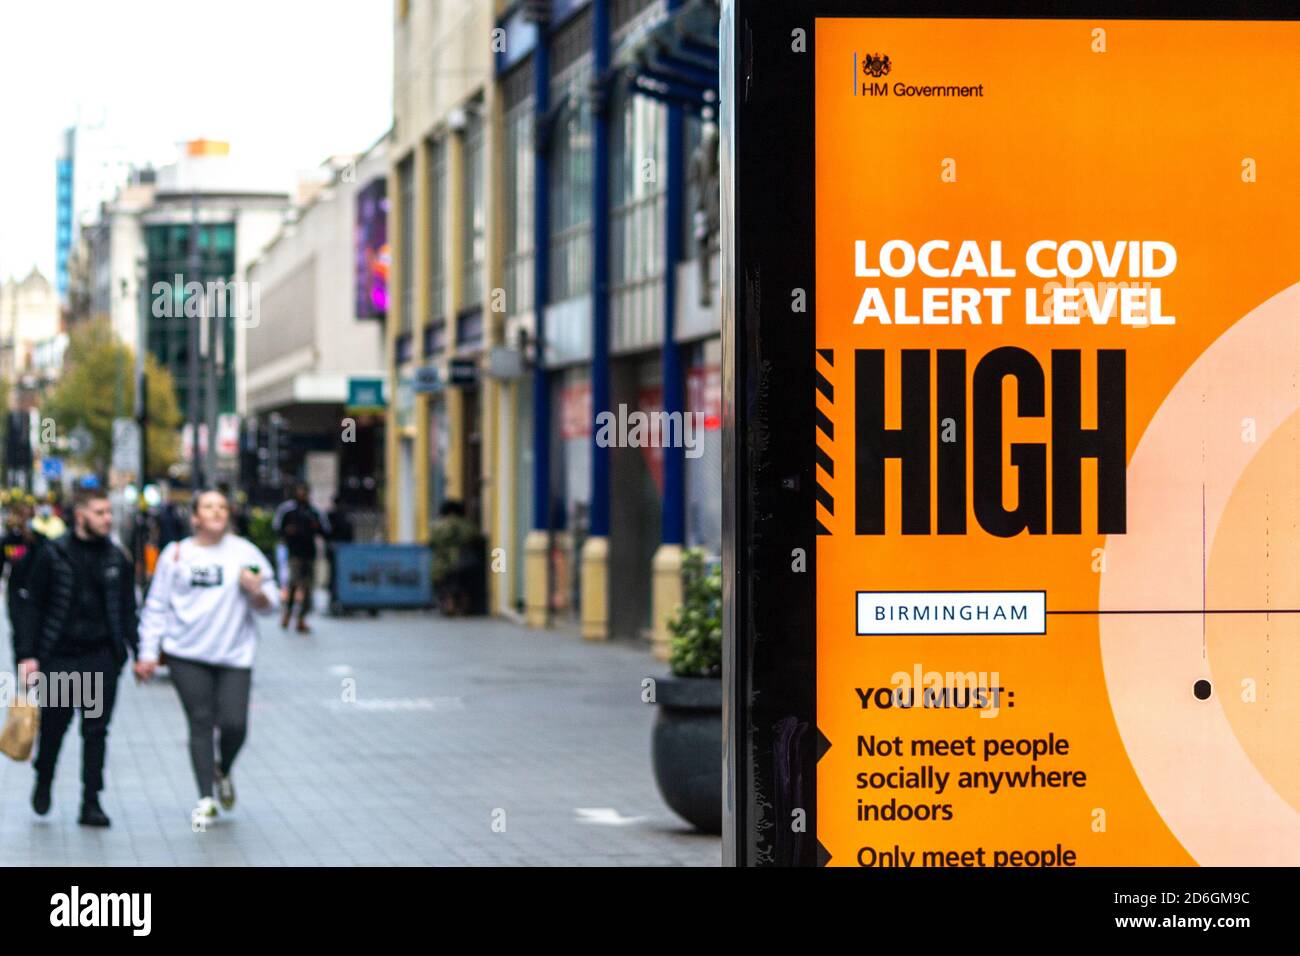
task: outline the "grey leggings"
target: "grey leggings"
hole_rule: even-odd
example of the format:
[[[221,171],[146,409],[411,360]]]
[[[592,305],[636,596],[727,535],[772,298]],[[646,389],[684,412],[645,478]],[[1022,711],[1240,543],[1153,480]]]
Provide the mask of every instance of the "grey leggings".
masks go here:
[[[182,659],[169,655],[167,663],[189,724],[189,745],[192,764],[201,797],[211,797],[213,793],[216,758],[214,751],[214,731],[219,731],[220,768],[223,775],[229,774],[235,758],[246,737],[251,679],[251,669],[229,667]]]

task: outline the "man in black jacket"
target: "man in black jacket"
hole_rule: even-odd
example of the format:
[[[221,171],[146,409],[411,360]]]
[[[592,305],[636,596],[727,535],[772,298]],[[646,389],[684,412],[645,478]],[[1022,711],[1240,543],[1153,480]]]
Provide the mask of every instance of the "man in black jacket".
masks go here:
[[[121,668],[138,647],[136,602],[132,561],[109,537],[113,517],[109,500],[101,491],[82,491],[75,500],[73,529],[40,550],[27,587],[31,603],[30,626],[20,628],[13,637],[20,675],[41,671],[46,675],[46,698],[42,702],[32,806],[42,816],[50,809],[53,776],[60,747],[76,708],[81,710],[83,800],[78,823],[104,828],[111,825],[97,798],[102,787],[107,734]],[[80,688],[79,700],[53,699],[65,696],[68,688]]]

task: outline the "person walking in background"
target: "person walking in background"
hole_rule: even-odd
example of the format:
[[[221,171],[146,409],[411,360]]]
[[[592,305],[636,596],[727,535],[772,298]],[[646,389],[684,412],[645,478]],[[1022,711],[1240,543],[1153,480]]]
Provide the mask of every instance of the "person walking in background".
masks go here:
[[[161,553],[140,621],[140,651],[135,671],[140,680],[150,681],[156,671],[160,653],[165,651],[172,680],[177,689],[189,726],[189,752],[200,798],[191,819],[201,825],[217,818],[217,800],[228,811],[236,804],[231,768],[247,734],[251,674],[258,634],[255,616],[273,613],[279,602],[278,590],[262,553],[253,543],[231,531],[229,502],[220,491],[204,491],[195,500],[192,537],[168,545]],[[214,734],[218,739],[219,760],[214,752]]]
[[[296,604],[298,611],[296,630],[302,634],[311,633],[305,619],[311,608],[315,576],[315,564],[318,554],[316,537],[329,534],[329,526],[309,500],[309,487],[303,482],[294,488],[293,497],[277,509],[273,524],[287,552],[288,568],[284,606],[281,621],[281,628],[288,628]]]
[[[166,500],[161,505],[158,520],[158,546],[160,550],[172,542],[182,540],[190,534],[190,521],[175,489],[169,489]]]
[[[230,526],[232,531],[241,537],[249,538],[250,522],[247,512],[247,495],[244,491],[234,492],[228,482],[222,480],[216,484],[216,490],[228,501],[230,508]]]
[[[276,538],[274,549],[275,573],[280,586],[281,600],[286,606],[289,600],[289,567],[287,546],[280,532],[282,517],[298,504],[292,488],[286,498],[275,509],[272,515],[271,526]]]
[[[80,686],[83,690],[81,701],[42,700],[32,805],[38,816],[49,812],[54,771],[62,740],[73,718],[74,707],[81,710],[83,796],[79,824],[105,828],[111,824],[97,797],[102,789],[108,727],[112,715],[120,670],[137,648],[136,598],[131,558],[110,539],[113,512],[107,495],[101,490],[81,490],[75,498],[73,531],[39,548],[28,582],[30,626],[21,626],[14,632],[14,646],[19,672],[25,676],[42,670],[50,679],[50,686]]]
[[[64,535],[67,531],[67,525],[56,508],[51,494],[46,501],[38,505],[35,515],[32,520],[34,530],[48,540],[54,540]]]
[[[233,498],[227,493],[227,500],[232,502],[233,512],[231,521],[233,530],[242,537],[250,538],[251,522],[248,507],[248,496],[244,491],[238,491]]]
[[[25,502],[19,502],[10,506],[7,517],[7,531],[0,543],[0,573],[7,569],[6,598],[12,634],[17,635],[21,629],[32,627],[33,621],[30,612],[30,594],[28,584],[37,556],[46,539],[32,528],[33,507]],[[21,642],[31,645],[30,631],[21,638],[14,636],[15,647]],[[19,673],[20,686],[25,687],[28,673]]]
[[[352,522],[343,504],[341,494],[333,497],[333,506],[327,517],[328,530],[327,539],[328,583],[332,607],[338,603],[338,589],[336,555],[336,545],[354,542],[355,534]]]

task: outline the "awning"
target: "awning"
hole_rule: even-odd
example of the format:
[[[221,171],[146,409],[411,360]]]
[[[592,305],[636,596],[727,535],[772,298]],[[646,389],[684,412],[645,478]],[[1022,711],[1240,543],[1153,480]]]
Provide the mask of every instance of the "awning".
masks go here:
[[[707,109],[716,117],[719,95],[719,52],[718,45],[719,9],[716,0],[688,0],[685,4],[628,44],[615,59],[614,66],[629,90],[701,115]]]

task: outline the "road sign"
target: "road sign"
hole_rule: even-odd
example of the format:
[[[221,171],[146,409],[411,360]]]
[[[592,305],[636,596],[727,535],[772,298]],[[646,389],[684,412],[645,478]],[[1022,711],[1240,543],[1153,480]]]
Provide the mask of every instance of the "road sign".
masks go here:
[[[442,391],[445,386],[444,378],[440,367],[436,365],[415,367],[410,387],[414,394],[427,394]]]
[[[50,481],[57,481],[61,479],[63,467],[63,459],[56,457],[45,457],[41,463],[41,472],[46,479]]]
[[[384,380],[380,378],[349,378],[347,406],[350,412],[368,412],[381,411],[385,408],[384,393]]]
[[[493,347],[488,354],[488,365],[487,374],[492,378],[501,381],[512,381],[520,379],[524,375],[525,369],[523,353],[519,349],[503,347]]]
[[[478,381],[479,371],[478,360],[473,358],[452,358],[448,364],[448,383],[453,386],[464,387],[474,387]]]
[[[88,453],[93,443],[93,435],[85,426],[79,424],[68,434],[68,445],[71,452],[76,456],[82,456]]]
[[[219,415],[217,425],[217,451],[220,456],[230,458],[237,456],[239,451],[240,419],[238,415],[227,413]]]
[[[194,455],[193,439],[194,431],[192,422],[187,422],[182,425],[181,432],[181,461],[186,462],[192,462]],[[199,440],[199,456],[206,456],[208,452],[208,427],[206,422],[200,422],[198,430]]]
[[[138,422],[128,418],[118,418],[113,421],[112,467],[115,471],[135,473],[140,469],[140,431]]]
[[[1290,688],[1300,672],[1300,538],[1288,532],[1300,515],[1294,451],[1299,441],[1300,194],[1296,190],[1300,77],[1276,65],[1300,59],[1300,23],[928,18],[924,1],[901,19],[857,17],[867,4],[731,0],[723,18],[725,376],[731,420],[726,439],[727,859],[742,863],[942,866],[1251,865],[1300,863],[1300,740]]]

